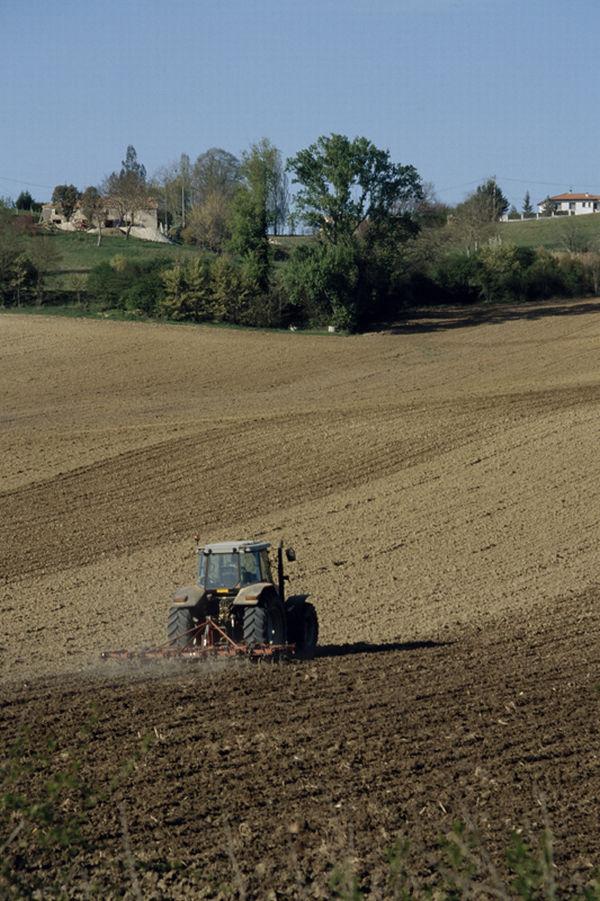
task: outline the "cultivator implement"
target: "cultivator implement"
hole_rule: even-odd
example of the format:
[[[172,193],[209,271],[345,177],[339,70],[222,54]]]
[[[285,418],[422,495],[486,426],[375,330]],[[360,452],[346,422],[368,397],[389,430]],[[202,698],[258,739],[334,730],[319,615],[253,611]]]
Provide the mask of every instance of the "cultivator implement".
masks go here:
[[[136,660],[144,662],[163,659],[204,660],[209,658],[222,657],[226,658],[243,657],[252,659],[271,658],[282,658],[293,656],[295,651],[295,644],[249,644],[236,641],[209,616],[205,621],[195,626],[182,635],[157,647],[133,651],[125,649],[102,651],[100,657],[105,660]]]

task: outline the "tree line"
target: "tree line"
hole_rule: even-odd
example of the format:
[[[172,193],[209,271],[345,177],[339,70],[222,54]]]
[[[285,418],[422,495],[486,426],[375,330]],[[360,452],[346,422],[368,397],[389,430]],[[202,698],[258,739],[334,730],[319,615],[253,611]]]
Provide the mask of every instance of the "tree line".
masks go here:
[[[597,293],[597,253],[558,254],[514,247],[499,240],[498,222],[510,205],[494,177],[487,179],[454,208],[440,203],[413,165],[393,162],[389,151],[378,148],[366,138],[327,134],[286,161],[272,143],[264,138],[238,157],[220,148],[211,148],[193,162],[185,155],[150,179],[133,146],[128,147],[120,169],[110,174],[99,187],[90,186],[80,193],[73,185],[57,185],[52,197],[68,217],[78,207],[87,225],[97,228],[99,242],[108,200],[119,212],[127,237],[138,213],[154,197],[164,231],[175,241],[196,245],[199,254],[186,260],[156,259],[147,264],[118,257],[93,269],[78,296],[105,309],[123,309],[139,315],[198,321],[208,320],[274,327],[331,325],[352,331],[394,319],[410,304],[532,299]],[[6,238],[11,224],[0,216],[0,287],[2,303],[40,302],[40,276],[48,262],[34,260]],[[309,238],[292,248],[280,235],[296,231],[300,225]],[[523,206],[532,208],[528,194]]]

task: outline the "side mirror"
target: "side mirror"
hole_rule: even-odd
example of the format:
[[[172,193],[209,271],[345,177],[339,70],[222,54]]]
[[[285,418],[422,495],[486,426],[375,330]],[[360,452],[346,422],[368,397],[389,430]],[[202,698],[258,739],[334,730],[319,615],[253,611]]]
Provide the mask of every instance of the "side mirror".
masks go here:
[[[285,552],[288,562],[293,562],[296,560],[296,556],[295,552],[293,548],[287,548]]]

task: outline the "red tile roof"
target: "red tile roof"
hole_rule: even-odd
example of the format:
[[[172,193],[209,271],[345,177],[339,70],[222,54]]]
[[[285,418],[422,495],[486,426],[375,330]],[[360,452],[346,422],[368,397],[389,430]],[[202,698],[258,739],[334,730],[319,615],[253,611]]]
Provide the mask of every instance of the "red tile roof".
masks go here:
[[[572,201],[593,200],[600,201],[600,195],[585,193],[563,193],[561,194],[552,196],[549,200],[556,201]]]

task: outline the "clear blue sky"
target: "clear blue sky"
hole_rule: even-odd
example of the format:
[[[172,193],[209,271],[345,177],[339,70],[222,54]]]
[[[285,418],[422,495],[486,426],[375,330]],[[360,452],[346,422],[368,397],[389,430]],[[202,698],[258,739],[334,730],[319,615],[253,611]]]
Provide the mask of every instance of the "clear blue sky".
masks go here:
[[[220,0],[0,0],[0,195],[14,196],[27,187],[37,200],[48,199],[55,183],[72,182],[82,189],[120,166],[127,144],[133,144],[150,174],[185,151],[193,158],[212,145],[238,153],[265,135],[288,157],[326,132],[364,135],[389,150],[396,162],[412,163],[445,201],[456,202],[483,177],[495,173],[509,198],[519,206],[528,187],[534,200],[568,188],[600,192],[600,118],[598,114],[600,3],[596,0]]]

